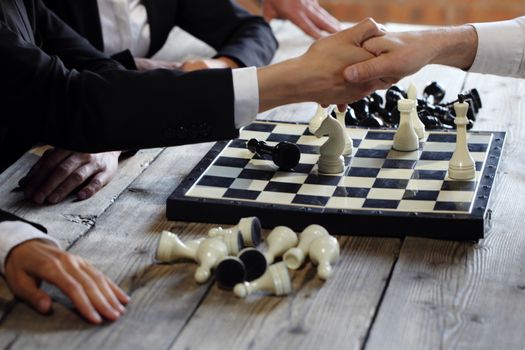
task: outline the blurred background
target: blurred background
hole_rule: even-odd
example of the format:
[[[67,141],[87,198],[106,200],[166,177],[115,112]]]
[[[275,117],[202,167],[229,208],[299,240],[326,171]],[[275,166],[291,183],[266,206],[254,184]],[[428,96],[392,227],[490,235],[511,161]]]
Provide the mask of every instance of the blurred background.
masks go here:
[[[503,20],[525,15],[525,1],[520,0],[406,0],[319,0],[320,4],[332,14],[341,21],[355,22],[367,17],[372,17],[382,23],[391,22],[438,25],[444,25]],[[256,14],[259,10],[257,0],[237,0]]]

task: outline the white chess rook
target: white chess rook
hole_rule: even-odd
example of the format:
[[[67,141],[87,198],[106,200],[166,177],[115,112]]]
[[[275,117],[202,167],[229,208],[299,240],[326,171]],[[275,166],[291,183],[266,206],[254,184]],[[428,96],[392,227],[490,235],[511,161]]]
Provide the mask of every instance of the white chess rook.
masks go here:
[[[398,129],[394,137],[393,148],[398,151],[408,152],[418,150],[419,146],[419,140],[418,136],[414,130],[411,117],[411,113],[415,105],[415,101],[408,99],[400,99],[398,102],[398,109],[400,113],[400,121]]]
[[[345,132],[345,146],[342,154],[345,155],[351,155],[353,151],[353,142],[347,130],[346,129],[346,124],[345,120],[346,114],[346,109],[342,110],[344,111],[339,111],[338,107],[336,106],[335,110],[336,116],[336,118],[343,128]]]
[[[289,228],[284,226],[277,226],[271,232],[266,239],[266,243],[268,248],[264,255],[269,265],[274,261],[276,257],[280,257],[289,249],[296,246],[298,243],[298,238],[296,233]]]
[[[309,257],[313,264],[317,266],[317,274],[320,279],[327,280],[332,274],[332,267],[338,260],[340,253],[339,243],[335,237],[329,235],[327,236],[321,236],[314,239],[311,243],[309,251]]]
[[[164,262],[170,262],[181,259],[191,260],[195,261],[195,257],[196,251],[202,240],[195,240],[189,241],[185,243],[181,241],[177,234],[172,233],[168,231],[163,231],[160,238],[157,249],[156,256],[156,260]]]
[[[337,120],[331,117],[326,117],[315,133],[315,136],[320,138],[328,134],[328,139],[320,148],[320,156],[318,162],[318,169],[320,173],[329,174],[337,174],[343,172],[345,168],[344,159],[342,155],[345,147],[345,130]]]
[[[308,129],[310,133],[314,134],[320,126],[323,121],[327,116],[327,113],[325,109],[319,104],[318,103],[316,112],[313,118],[310,120]]]
[[[466,127],[468,124],[467,112],[469,107],[469,104],[465,102],[455,102],[454,107],[456,114],[455,122],[456,126],[456,147],[452,157],[449,163],[449,178],[457,180],[469,180],[475,178],[475,163],[468,150],[467,135]]]
[[[242,236],[243,245],[248,246],[255,247],[260,243],[261,239],[261,225],[259,219],[256,217],[246,217],[240,219],[239,223],[235,226],[229,228],[225,228],[219,227],[213,228],[208,231],[208,236],[213,237],[224,236],[233,232],[238,233]]]
[[[296,270],[302,266],[306,258],[309,253],[310,246],[313,240],[318,237],[325,236],[329,235],[328,231],[323,227],[319,225],[313,224],[305,228],[299,236],[299,242],[298,246],[290,249],[283,255],[283,260],[289,269]]]
[[[253,293],[261,291],[272,293],[275,295],[286,295],[292,292],[292,286],[291,277],[286,265],[282,262],[269,266],[267,271],[259,278],[251,282],[238,283],[234,288],[234,294],[240,298],[244,298]]]
[[[417,90],[414,84],[412,83],[411,83],[407,91],[407,93],[408,99],[413,100],[415,105],[411,112],[411,117],[413,128],[417,135],[420,140],[424,138],[425,134],[425,126],[418,116],[417,109],[418,102],[417,101]]]

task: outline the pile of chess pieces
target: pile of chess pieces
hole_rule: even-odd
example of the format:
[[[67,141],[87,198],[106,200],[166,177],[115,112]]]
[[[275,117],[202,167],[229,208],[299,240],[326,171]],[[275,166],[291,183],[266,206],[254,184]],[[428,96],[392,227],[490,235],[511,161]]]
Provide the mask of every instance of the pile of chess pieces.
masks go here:
[[[216,227],[209,230],[208,237],[183,242],[177,235],[168,231],[163,231],[157,248],[156,259],[162,262],[172,262],[180,260],[191,260],[199,265],[195,273],[195,280],[199,283],[206,283],[213,275],[220,288],[233,291],[237,297],[244,298],[256,292],[263,292],[275,295],[286,295],[292,292],[292,272],[304,266],[308,259],[317,269],[317,276],[324,281],[332,275],[333,267],[340,255],[339,242],[320,225],[309,225],[299,235],[286,226],[277,226],[266,236],[264,247],[259,248],[262,238],[260,221],[255,217],[241,218],[237,225],[229,228]]]
[[[445,94],[445,90],[438,82],[432,82],[423,89],[422,98],[417,99],[417,94],[415,88],[410,88],[406,91],[398,85],[394,85],[387,90],[384,99],[381,95],[374,93],[362,99],[350,104],[345,112],[345,124],[349,126],[378,127],[397,128],[400,121],[400,114],[397,108],[397,104],[400,99],[411,99],[417,101],[417,115],[427,129],[451,129],[455,128],[454,120],[456,115],[453,107],[457,100],[446,102],[443,101]],[[479,111],[482,107],[482,103],[478,92],[475,88],[463,92],[462,94],[469,105],[467,116],[469,120],[467,128],[469,131],[473,126]],[[336,118],[336,109],[331,113]]]

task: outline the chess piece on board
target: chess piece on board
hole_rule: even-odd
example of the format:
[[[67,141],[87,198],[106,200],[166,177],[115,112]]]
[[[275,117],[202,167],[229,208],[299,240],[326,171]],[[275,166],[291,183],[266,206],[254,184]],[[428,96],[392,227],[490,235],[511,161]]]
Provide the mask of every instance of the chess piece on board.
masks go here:
[[[246,282],[235,285],[234,290],[235,295],[240,298],[245,298],[249,295],[255,292],[268,292],[278,296],[282,295],[286,295],[292,292],[292,286],[291,277],[287,267],[283,262],[281,262],[269,266],[267,271],[259,278],[251,282]]]
[[[252,137],[247,143],[247,148],[252,152],[257,154],[261,156],[267,155],[271,156],[272,160],[280,169],[285,170],[290,170],[294,168],[299,162],[301,153],[297,145],[286,141],[280,142],[274,147],[268,145],[263,141],[259,141]]]
[[[328,115],[325,109],[319,104],[318,103],[316,112],[313,118],[310,120],[308,129],[310,133],[314,134],[320,126],[323,121]]]
[[[412,124],[417,135],[420,140],[424,138],[425,136],[425,126],[421,120],[419,118],[417,111],[417,91],[415,86],[412,82],[407,90],[408,99],[413,100],[414,102],[414,107],[411,112],[411,118]]]
[[[317,266],[317,274],[320,279],[327,280],[332,274],[332,268],[339,258],[340,252],[339,243],[335,237],[328,235],[324,235],[314,239],[310,244],[309,253],[309,257],[313,264]]]
[[[468,149],[466,124],[468,124],[467,112],[469,107],[468,103],[464,102],[464,95],[459,95],[459,99],[454,105],[456,116],[455,121],[457,130],[456,135],[456,147],[452,157],[449,163],[449,178],[457,180],[469,180],[475,178],[475,163]]]
[[[284,226],[276,226],[270,233],[266,239],[266,243],[268,248],[264,255],[268,263],[268,265],[272,264],[276,257],[280,257],[289,249],[296,246],[298,243],[298,238],[296,233],[289,228]]]
[[[345,147],[345,134],[346,132],[338,121],[331,117],[325,119],[315,133],[315,137],[319,138],[328,135],[328,139],[320,148],[320,156],[318,162],[318,168],[320,173],[329,174],[337,174],[343,172],[345,168],[344,159],[342,155]]]
[[[412,111],[415,107],[415,101],[408,99],[403,99],[398,101],[398,109],[400,113],[400,121],[397,132],[394,137],[393,148],[398,151],[408,152],[418,150],[419,146],[419,140],[418,136],[414,130],[412,123],[411,114]]]
[[[171,262],[177,260],[194,260],[196,251],[203,239],[195,240],[191,240],[185,243],[181,241],[177,234],[167,231],[163,231],[161,234],[156,253],[156,260],[163,262]]]
[[[305,260],[309,253],[310,246],[313,240],[319,237],[329,235],[328,231],[323,227],[319,225],[313,224],[305,228],[299,236],[299,242],[298,246],[290,249],[283,255],[283,260],[289,269],[296,270],[302,266]]]
[[[240,219],[239,223],[235,226],[229,228],[225,228],[219,227],[213,228],[208,231],[208,236],[213,237],[222,236],[230,232],[239,232],[242,238],[243,246],[250,247],[254,247],[261,243],[261,225],[260,220],[256,217],[246,217]]]
[[[338,107],[336,105],[335,110],[336,118],[344,129],[345,139],[345,146],[343,151],[343,155],[351,155],[353,150],[353,142],[346,129],[346,125],[345,121],[347,110],[339,111]]]

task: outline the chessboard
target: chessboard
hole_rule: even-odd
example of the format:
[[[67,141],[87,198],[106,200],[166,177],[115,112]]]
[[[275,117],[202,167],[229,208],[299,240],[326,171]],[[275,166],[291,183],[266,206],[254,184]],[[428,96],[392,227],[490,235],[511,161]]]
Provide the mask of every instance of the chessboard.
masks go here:
[[[345,157],[346,168],[343,174],[325,175],[318,172],[317,165],[320,147],[327,138],[317,138],[308,131],[308,125],[276,122],[257,121],[241,129],[239,139],[218,142],[182,182],[167,200],[167,219],[222,224],[236,224],[241,217],[258,216],[264,228],[285,225],[299,232],[310,224],[321,224],[333,234],[388,236],[404,236],[408,235],[457,240],[476,240],[484,237],[490,220],[489,199],[495,183],[496,173],[505,139],[505,132],[468,132],[468,148],[476,163],[476,178],[469,181],[452,180],[447,176],[448,163],[454,151],[456,135],[454,131],[427,131],[418,151],[400,152],[392,149],[395,130],[346,127],[355,145],[352,155]],[[269,146],[284,141],[295,143],[301,151],[300,162],[292,171],[281,171],[273,162],[249,151],[245,145],[250,138],[265,141]]]

